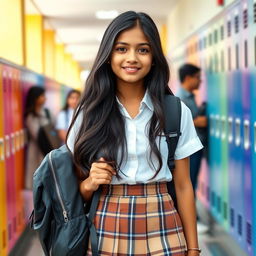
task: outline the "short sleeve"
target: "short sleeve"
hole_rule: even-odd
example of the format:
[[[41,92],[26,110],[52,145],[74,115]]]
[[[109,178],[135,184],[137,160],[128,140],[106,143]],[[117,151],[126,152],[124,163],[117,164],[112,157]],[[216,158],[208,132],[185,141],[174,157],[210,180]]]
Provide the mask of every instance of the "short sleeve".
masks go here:
[[[65,111],[62,111],[58,114],[56,122],[56,129],[59,130],[66,130],[66,126],[67,126],[66,124]]]
[[[189,108],[182,102],[181,103],[181,135],[178,142],[175,153],[175,160],[177,160],[185,158],[189,156],[203,148],[203,146],[198,136],[197,135],[194,125],[191,112]]]
[[[80,112],[76,119],[74,124],[71,129],[68,135],[67,141],[67,145],[71,152],[74,152],[74,146],[75,140],[80,128],[82,121],[82,112]]]

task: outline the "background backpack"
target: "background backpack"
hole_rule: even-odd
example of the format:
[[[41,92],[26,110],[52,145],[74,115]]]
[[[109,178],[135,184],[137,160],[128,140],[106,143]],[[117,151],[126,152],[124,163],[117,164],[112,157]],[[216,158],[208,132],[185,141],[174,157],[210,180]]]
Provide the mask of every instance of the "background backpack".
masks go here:
[[[181,134],[180,130],[181,114],[181,102],[179,98],[173,95],[167,95],[166,94],[164,103],[165,119],[165,128],[164,130],[168,147],[168,158],[167,163],[169,168],[171,172],[174,170],[175,166],[174,160],[174,156],[178,141]],[[167,183],[168,191],[172,198],[176,209],[177,209],[177,200],[176,196],[174,182],[172,178],[172,181],[171,181]]]

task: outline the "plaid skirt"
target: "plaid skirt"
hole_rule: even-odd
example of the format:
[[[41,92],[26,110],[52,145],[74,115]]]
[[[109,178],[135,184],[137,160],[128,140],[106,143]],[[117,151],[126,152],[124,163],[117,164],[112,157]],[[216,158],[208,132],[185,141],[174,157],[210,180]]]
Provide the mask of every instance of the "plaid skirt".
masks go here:
[[[181,222],[179,215],[174,207],[172,199],[168,193],[166,183],[152,183],[154,184],[118,185],[104,185],[95,217],[94,222],[98,235],[99,255],[117,255],[122,256],[130,255],[143,256],[147,255],[176,256],[182,256],[186,255],[186,245]],[[89,247],[86,255],[92,255],[89,241]]]

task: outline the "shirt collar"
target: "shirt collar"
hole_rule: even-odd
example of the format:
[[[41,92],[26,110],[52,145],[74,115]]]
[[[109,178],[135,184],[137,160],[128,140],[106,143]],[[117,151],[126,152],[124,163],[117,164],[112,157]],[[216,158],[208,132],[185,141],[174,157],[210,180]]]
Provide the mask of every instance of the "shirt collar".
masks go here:
[[[183,87],[181,85],[180,89],[182,93],[184,96],[185,97],[193,97],[194,95],[194,94],[188,91]]]
[[[141,109],[143,105],[147,106],[152,112],[154,109],[152,101],[150,96],[148,92],[148,90],[146,90],[146,91],[140,105],[140,107]],[[118,103],[121,107],[123,107],[122,103],[119,100],[117,96],[116,95],[116,99]]]

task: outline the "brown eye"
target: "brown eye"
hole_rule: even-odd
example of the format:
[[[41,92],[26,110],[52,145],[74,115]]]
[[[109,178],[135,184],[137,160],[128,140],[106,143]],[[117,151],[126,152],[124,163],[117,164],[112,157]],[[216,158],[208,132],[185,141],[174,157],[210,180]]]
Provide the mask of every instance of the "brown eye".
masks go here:
[[[117,53],[118,52],[121,52],[122,53],[127,51],[128,50],[124,47],[120,47],[116,48]]]
[[[139,53],[145,54],[150,52],[149,49],[145,48],[141,48],[137,51],[139,51]]]

